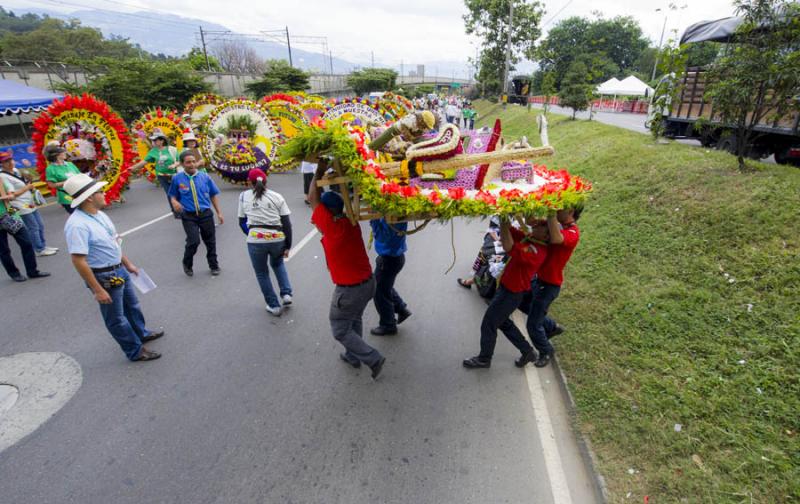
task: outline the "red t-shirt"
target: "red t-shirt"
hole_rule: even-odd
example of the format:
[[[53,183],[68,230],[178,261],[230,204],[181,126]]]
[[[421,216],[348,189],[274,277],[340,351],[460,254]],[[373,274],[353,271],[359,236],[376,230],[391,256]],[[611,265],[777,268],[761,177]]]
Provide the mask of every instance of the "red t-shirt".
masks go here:
[[[361,229],[358,224],[354,225],[345,217],[335,218],[328,208],[320,203],[312,213],[311,221],[318,228],[322,235],[321,242],[325,253],[327,264],[333,283],[339,285],[352,285],[360,283],[368,279],[372,273],[371,265],[362,238]]]
[[[530,290],[532,279],[548,256],[548,247],[544,245],[531,243],[523,243],[525,234],[514,228],[510,229],[514,243],[509,253],[510,259],[503,272],[501,278],[501,284],[508,290],[515,293],[524,292]]]
[[[544,264],[542,265],[538,274],[539,279],[549,284],[554,285],[561,286],[563,282],[563,271],[565,266],[578,244],[580,236],[580,232],[578,226],[574,224],[561,230],[564,240],[562,244],[549,246],[549,254]]]

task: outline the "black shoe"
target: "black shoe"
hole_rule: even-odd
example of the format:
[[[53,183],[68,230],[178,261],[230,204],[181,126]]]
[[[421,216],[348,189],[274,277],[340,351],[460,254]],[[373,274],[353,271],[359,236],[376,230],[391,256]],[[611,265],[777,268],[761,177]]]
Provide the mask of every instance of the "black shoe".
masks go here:
[[[397,324],[400,324],[411,316],[413,314],[407,309],[402,309],[397,315]]]
[[[188,276],[191,277],[193,276],[193,271],[191,267],[188,267],[184,265],[183,268],[184,273]]]
[[[532,349],[528,353],[524,354],[514,362],[515,366],[519,368],[522,368],[530,362],[536,362],[536,354]]]
[[[142,348],[138,356],[133,360],[138,361],[146,361],[159,359],[162,355],[160,353],[151,351],[144,348]]]
[[[397,335],[397,328],[390,328],[383,326],[378,326],[371,329],[370,334],[378,336]]]
[[[222,271],[218,268],[215,268],[211,269],[211,275],[214,276],[219,276],[221,272]]]
[[[141,343],[145,343],[161,338],[165,333],[163,330],[161,331],[154,332],[149,335],[142,338],[141,339]]]
[[[357,369],[361,367],[361,362],[357,360],[353,361],[348,358],[345,353],[340,353],[339,355],[340,359],[354,368]]]
[[[534,362],[534,366],[538,368],[542,368],[547,366],[550,362],[553,357],[554,351],[549,353],[540,353],[538,359]]]
[[[380,359],[375,365],[371,366],[371,376],[373,380],[376,380],[381,372],[383,367],[386,360],[383,356]]]
[[[27,276],[30,278],[43,278],[51,276],[51,273],[47,272],[38,271],[36,272]]]
[[[549,339],[556,336],[561,334],[565,331],[564,327],[558,324],[556,324],[556,326],[553,330],[553,331],[547,333],[546,335],[548,339]]]
[[[484,358],[479,356],[475,356],[468,359],[465,359],[462,363],[464,367],[469,369],[484,368],[490,368],[491,364],[491,359]]]
[[[11,279],[16,282],[25,282],[27,279],[28,278],[21,274],[18,274],[11,276]]]

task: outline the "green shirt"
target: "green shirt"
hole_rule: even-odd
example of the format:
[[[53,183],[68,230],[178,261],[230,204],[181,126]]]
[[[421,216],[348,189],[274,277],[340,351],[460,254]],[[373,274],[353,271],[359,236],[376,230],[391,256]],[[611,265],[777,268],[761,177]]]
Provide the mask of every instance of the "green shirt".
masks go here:
[[[177,161],[177,149],[170,146],[160,149],[153,147],[145,157],[145,161],[155,165],[155,171],[157,175],[175,175],[177,170],[170,167]]]
[[[79,169],[71,162],[66,162],[60,165],[50,163],[46,169],[46,179],[48,182],[57,183],[65,182],[70,176],[81,173]],[[57,197],[59,204],[70,204],[72,201],[72,197],[67,194],[61,186],[57,190]]]

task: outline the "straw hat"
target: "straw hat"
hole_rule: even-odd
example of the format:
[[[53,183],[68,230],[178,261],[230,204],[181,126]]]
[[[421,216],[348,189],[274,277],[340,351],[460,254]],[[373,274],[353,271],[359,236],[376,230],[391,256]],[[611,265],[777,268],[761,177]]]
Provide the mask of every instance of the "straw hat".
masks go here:
[[[197,141],[197,139],[194,134],[193,132],[188,132],[183,134],[182,139],[183,142],[190,141]]]
[[[159,128],[154,128],[150,136],[149,137],[150,140],[155,140],[159,138],[163,138],[167,142],[168,138],[166,134]]]
[[[76,174],[68,178],[64,184],[64,189],[73,199],[71,203],[71,208],[76,208],[83,202],[97,191],[102,189],[108,182],[102,181],[98,182],[86,174]]]

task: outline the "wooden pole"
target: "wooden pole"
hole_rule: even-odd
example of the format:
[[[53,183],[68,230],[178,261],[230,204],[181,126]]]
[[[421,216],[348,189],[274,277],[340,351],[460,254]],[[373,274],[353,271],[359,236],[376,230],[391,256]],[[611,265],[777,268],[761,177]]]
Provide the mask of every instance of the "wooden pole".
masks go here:
[[[457,168],[464,168],[481,164],[508,161],[548,156],[555,154],[552,146],[544,146],[544,147],[513,149],[474,154],[460,154],[447,159],[431,161],[422,163],[422,173],[428,173]],[[390,163],[384,163],[380,165],[382,171],[385,175],[393,177],[401,175],[401,162],[392,162]]]

